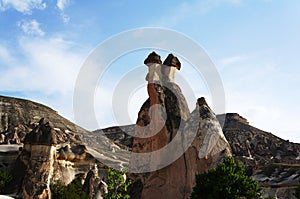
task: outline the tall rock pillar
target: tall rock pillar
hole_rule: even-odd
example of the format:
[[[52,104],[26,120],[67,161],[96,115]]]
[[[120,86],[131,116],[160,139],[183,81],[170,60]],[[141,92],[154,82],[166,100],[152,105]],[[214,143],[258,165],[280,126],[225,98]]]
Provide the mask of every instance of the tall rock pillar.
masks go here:
[[[175,76],[177,71],[181,69],[181,64],[177,57],[170,53],[161,65],[160,56],[153,52],[147,57],[144,63],[148,66],[149,71],[147,76],[148,84],[147,88],[149,97],[139,110],[132,151],[136,153],[149,153],[142,159],[131,159],[131,165],[136,163],[141,174],[136,175],[136,182],[140,182],[143,186],[140,195],[135,198],[152,199],[162,198],[183,199],[189,198],[195,183],[195,175],[206,171],[215,166],[226,156],[231,155],[230,147],[223,134],[222,129],[215,115],[203,98],[198,99],[195,110],[190,114],[187,102],[180,88],[175,82]],[[156,151],[171,145],[173,143],[177,143],[166,153],[158,153],[159,155],[153,156],[151,152]],[[182,155],[173,161],[166,164],[168,156],[173,156],[177,151],[182,151]],[[154,169],[156,165],[158,169]],[[152,172],[142,173],[146,171]]]

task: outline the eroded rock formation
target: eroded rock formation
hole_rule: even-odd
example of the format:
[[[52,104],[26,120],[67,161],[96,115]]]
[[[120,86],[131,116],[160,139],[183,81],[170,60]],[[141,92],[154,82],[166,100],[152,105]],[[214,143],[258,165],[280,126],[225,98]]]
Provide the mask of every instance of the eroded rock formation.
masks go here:
[[[160,57],[156,53],[151,53],[145,61],[149,68],[148,83],[148,90],[149,98],[143,105],[139,111],[133,144],[132,151],[138,153],[152,152],[160,149],[168,145],[172,142],[175,142],[168,155],[163,153],[159,156],[150,155],[145,159],[132,159],[131,164],[141,166],[136,171],[152,171],[145,174],[140,174],[136,176],[136,182],[142,182],[143,188],[140,195],[134,196],[148,199],[161,198],[189,198],[193,187],[195,183],[195,174],[204,172],[213,167],[222,160],[223,156],[231,155],[230,147],[223,133],[220,125],[215,115],[205,102],[204,98],[199,99],[197,103],[197,108],[190,114],[186,101],[179,87],[175,82],[175,71],[179,70],[181,65],[178,59],[171,54],[166,58],[163,65],[161,65]],[[155,167],[162,165],[167,161],[168,157],[173,155],[176,150],[183,150],[182,154],[172,163],[164,166],[167,166],[155,171]],[[152,128],[151,124],[157,127],[160,124],[160,129]],[[156,63],[146,62],[153,59]],[[150,137],[140,138],[141,135]],[[189,142],[192,146],[186,146]],[[150,75],[155,73],[159,75]]]
[[[49,122],[44,121],[44,119],[41,119],[38,126],[35,127],[25,138],[24,143],[24,147],[20,156],[20,158],[26,167],[26,172],[23,179],[21,189],[22,187],[21,194],[24,198],[33,199],[40,198],[42,199],[47,198],[51,198],[50,184],[54,169],[55,156],[56,150],[56,139],[55,132],[53,128]]]

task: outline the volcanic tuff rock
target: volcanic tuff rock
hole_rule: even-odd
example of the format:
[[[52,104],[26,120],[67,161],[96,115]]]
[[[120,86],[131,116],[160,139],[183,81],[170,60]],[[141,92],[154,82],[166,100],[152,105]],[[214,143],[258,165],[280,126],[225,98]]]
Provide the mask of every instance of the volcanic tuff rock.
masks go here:
[[[68,120],[61,116],[54,110],[44,105],[34,102],[27,100],[15,98],[0,96],[0,133],[1,137],[4,137],[4,141],[0,143],[8,143],[17,144],[24,141],[25,135],[31,131],[38,123],[41,118],[47,118],[52,124],[55,131],[56,139],[58,144],[68,142],[74,143],[80,141],[79,136],[74,132],[85,132],[86,130],[74,124]]]
[[[231,146],[234,156],[246,165],[248,175],[251,175],[264,187],[265,197],[289,198],[291,199],[295,198],[293,194],[298,184],[298,178],[300,175],[299,169],[300,159],[300,144],[289,142],[289,140],[284,140],[268,132],[266,132],[249,125],[248,121],[235,113],[231,113],[226,115],[223,131]]]
[[[74,179],[76,174],[85,174],[90,169],[90,165],[95,163],[101,168],[107,168],[100,160],[109,159],[111,164],[120,165],[120,159],[123,160],[122,154],[118,153],[119,147],[113,143],[107,138],[100,139],[98,147],[103,156],[97,159],[90,154],[85,144],[81,139],[82,135],[92,134],[59,115],[52,109],[41,104],[21,99],[0,96],[0,125],[2,142],[0,144],[0,154],[1,162],[0,166],[10,170],[14,177],[14,180],[5,191],[7,193],[17,193],[27,198],[46,198],[50,197],[49,184],[59,181],[68,184]]]
[[[108,193],[108,187],[101,177],[99,177],[98,172],[97,170],[91,170],[88,172],[83,185],[83,191],[90,195],[94,199],[100,199],[104,198],[102,196]]]
[[[254,177],[264,189],[265,197],[291,198],[295,198],[293,194],[298,184],[299,171],[300,157],[300,144],[287,141],[289,140],[284,140],[268,132],[263,131],[250,125],[248,121],[237,113],[228,113],[224,115],[217,115],[218,120],[223,124],[223,132],[231,147],[233,156],[243,162],[246,167],[247,175],[250,175]],[[134,124],[122,127],[114,127],[103,129],[104,133],[119,144],[124,144],[131,148],[133,138],[124,132],[130,132],[131,135],[134,131]]]
[[[25,137],[24,143],[24,147],[20,155],[20,159],[24,165],[23,171],[27,171],[24,175],[21,188],[21,195],[25,198],[46,198],[51,197],[50,185],[50,181],[53,175],[56,147],[56,141],[55,132],[49,123],[42,119],[41,119],[36,127],[29,133]]]
[[[248,175],[252,175],[263,187],[265,192],[265,197],[293,198],[294,189],[298,184],[300,157],[300,145],[279,138],[269,133],[250,126],[246,119],[235,113],[230,113],[216,117],[203,98],[198,99],[195,110],[190,114],[186,101],[178,85],[174,83],[176,71],[180,69],[181,65],[178,59],[170,54],[162,66],[159,54],[153,53],[145,62],[149,70],[147,77],[149,99],[145,101],[138,115],[137,125],[132,125],[102,129],[108,138],[100,136],[100,129],[91,133],[76,125],[59,115],[53,109],[37,103],[26,100],[0,96],[0,167],[11,168],[16,181],[7,191],[11,193],[19,190],[25,198],[49,198],[49,183],[61,181],[67,184],[79,173],[85,173],[90,170],[90,165],[95,163],[101,168],[107,169],[101,162],[106,162],[119,167],[128,163],[131,150],[138,153],[158,150],[170,144],[177,135],[182,138],[168,155],[157,157],[154,161],[150,155],[144,166],[151,167],[149,161],[163,163],[170,156],[178,150],[184,148],[185,144],[191,141],[191,146],[173,163],[162,169],[144,174],[130,174],[135,181],[130,190],[132,198],[157,198],[184,198],[188,197],[194,184],[195,174],[203,172],[215,166],[225,156],[230,154],[230,145],[234,156],[246,165]],[[150,134],[155,133],[149,138],[134,138],[124,132],[141,136],[145,130]],[[158,131],[150,125],[153,121],[163,125]],[[224,138],[219,122],[223,125]],[[89,182],[96,182],[95,187],[97,187],[98,180],[93,180]],[[115,145],[109,139],[115,140]],[[120,149],[126,149],[126,154]],[[160,123],[162,119],[166,123]]]
[[[135,130],[135,136],[133,140],[132,151],[138,153],[152,152],[161,149],[166,146],[170,147],[169,154],[162,153],[157,156],[151,154],[142,159],[138,159],[132,158],[130,163],[139,171],[153,171],[145,174],[139,174],[133,175],[136,183],[142,182],[143,187],[139,196],[135,191],[134,197],[139,198],[139,197],[148,199],[155,198],[189,198],[193,187],[195,184],[195,174],[202,173],[217,165],[225,156],[231,155],[230,147],[223,133],[220,125],[215,115],[206,103],[204,98],[199,99],[197,103],[197,108],[190,114],[186,101],[178,85],[173,82],[175,74],[167,72],[162,68],[169,66],[147,63],[149,69],[148,88],[149,99],[142,106],[138,114],[137,124]],[[171,67],[179,69],[181,64],[177,58],[170,54],[164,63],[169,63]],[[160,168],[159,165],[163,165],[168,159],[182,149],[178,158],[174,159],[174,163],[166,164],[164,168]],[[149,137],[138,137],[146,134],[153,135]],[[161,127],[156,130],[157,125]],[[161,67],[161,74],[159,72]],[[150,75],[157,73],[157,75]]]

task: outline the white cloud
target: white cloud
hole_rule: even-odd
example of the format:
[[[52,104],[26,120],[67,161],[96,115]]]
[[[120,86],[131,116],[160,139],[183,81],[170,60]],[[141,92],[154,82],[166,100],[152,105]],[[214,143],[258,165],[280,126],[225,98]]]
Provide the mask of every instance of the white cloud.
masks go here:
[[[4,11],[10,8],[12,8],[24,14],[32,14],[32,10],[34,9],[38,9],[42,10],[46,8],[46,3],[43,2],[43,0],[1,0],[0,3],[0,10]]]
[[[6,63],[2,69],[1,67],[0,90],[3,92],[20,92],[31,99],[47,105],[59,111],[70,119],[72,120],[73,110],[72,103],[73,91],[76,78],[83,60],[87,54],[87,49],[79,48],[76,44],[67,41],[60,37],[53,37],[49,38],[41,37],[23,37],[19,39],[19,45],[14,51],[19,54],[14,63]],[[7,54],[12,53],[8,52],[3,54]]]
[[[62,19],[65,24],[66,24],[70,21],[70,17],[64,13],[62,11],[61,14],[60,14]]]
[[[67,24],[69,22],[70,18],[64,11],[66,7],[70,4],[70,0],[57,0],[57,1],[56,5],[60,12],[60,15],[64,23]]]
[[[21,28],[23,32],[29,35],[33,35],[42,36],[46,33],[45,32],[41,30],[40,25],[35,19],[31,20],[23,20],[17,23],[17,25]]]
[[[59,10],[63,11],[69,4],[71,2],[68,0],[57,0],[56,6],[57,6]]]

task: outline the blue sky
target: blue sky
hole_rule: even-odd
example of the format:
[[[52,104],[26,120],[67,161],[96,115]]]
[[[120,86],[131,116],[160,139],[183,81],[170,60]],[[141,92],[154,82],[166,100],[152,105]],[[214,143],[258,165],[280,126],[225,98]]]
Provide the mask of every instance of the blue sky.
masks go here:
[[[265,0],[197,0],[191,1],[175,0],[171,2],[165,1],[97,1],[89,0],[85,1],[65,0],[0,0],[0,94],[25,98],[46,104],[73,121],[73,92],[76,78],[82,65],[89,55],[100,43],[118,33],[136,28],[147,27],[155,27],[172,29],[186,35],[202,46],[215,64],[223,82],[226,99],[226,112],[236,112],[247,118],[252,125],[275,134],[280,137],[296,142],[300,142],[300,122],[298,121],[300,109],[300,77],[299,57],[300,47],[300,2],[296,0],[287,1]],[[107,90],[113,90],[113,82],[117,82],[125,71],[129,71],[142,62],[149,51],[142,51],[124,58],[115,63],[116,68],[125,63],[126,67],[121,70],[112,69],[102,86]],[[109,96],[104,98],[100,87],[95,96],[101,103],[94,105],[100,127],[105,127],[116,124],[113,119]],[[146,96],[145,87],[141,87],[134,92],[128,103],[128,109],[134,123],[138,110]],[[209,103],[209,91],[205,88],[205,84],[200,80],[195,80],[192,86],[195,92],[195,97],[207,96]],[[179,72],[187,79],[193,79],[192,74],[184,70]],[[190,109],[193,110],[196,99],[188,98]],[[166,56],[167,52],[162,52],[162,57]]]

